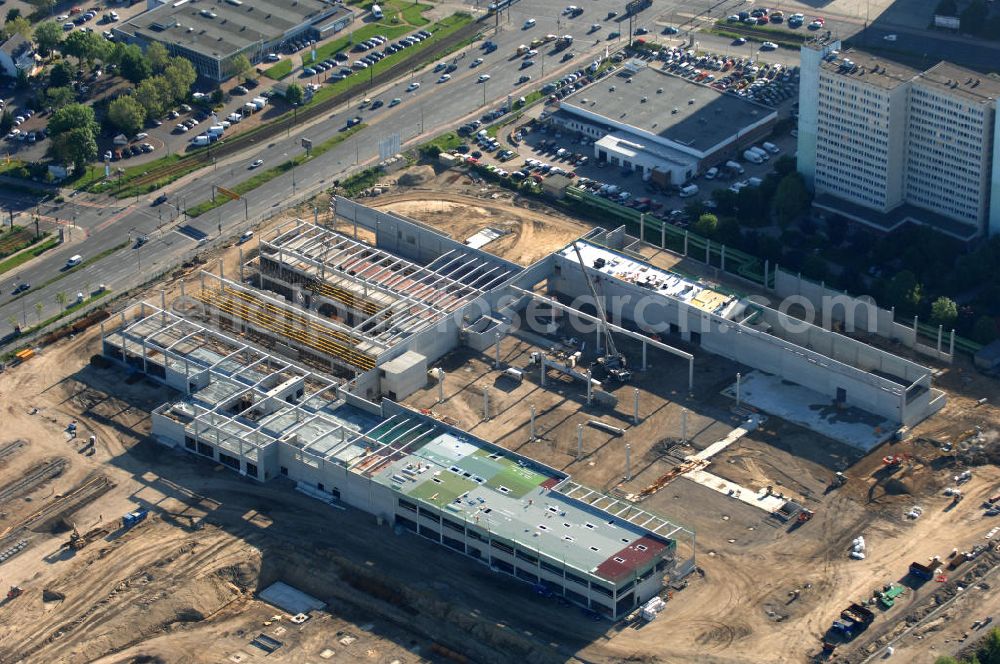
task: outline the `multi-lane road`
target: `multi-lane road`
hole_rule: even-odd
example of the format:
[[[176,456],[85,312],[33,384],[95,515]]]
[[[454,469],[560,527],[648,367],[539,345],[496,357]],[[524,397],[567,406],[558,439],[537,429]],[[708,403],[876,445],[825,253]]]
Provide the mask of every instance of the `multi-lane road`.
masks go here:
[[[481,22],[486,37],[500,46],[494,53],[484,54],[477,43],[448,60],[458,64],[449,81],[440,84],[431,64],[390,84],[366,91],[325,117],[300,126],[288,134],[216,163],[148,196],[120,201],[109,196],[81,194],[58,204],[44,203],[36,209],[43,219],[59,219],[70,240],[15,271],[0,276],[0,336],[11,330],[8,321],[12,316],[29,324],[36,323],[36,303],[42,303],[42,320],[58,312],[57,294],[63,292],[72,300],[76,293],[104,284],[114,292],[122,292],[167,269],[200,250],[196,237],[225,238],[285,207],[305,199],[350,172],[378,160],[380,140],[398,134],[402,145],[413,144],[474,117],[512,97],[516,98],[565,73],[587,65],[608,46],[619,48],[625,41],[606,39],[612,30],[627,34],[627,21],[606,18],[610,11],[625,13],[622,0],[588,0],[583,14],[570,20],[563,13],[567,0],[522,0],[503,13],[498,27],[491,16]],[[230,202],[195,219],[188,219],[179,211],[211,198],[214,186],[230,187],[254,174],[247,166],[259,158],[267,169],[303,152],[301,138],[310,138],[316,145],[338,134],[356,114],[369,126],[324,154],[248,193],[243,200]],[[665,0],[640,13],[636,25],[648,27],[654,35],[659,31],[655,18],[664,16],[663,26],[677,16],[704,17],[704,22],[729,14],[744,4],[741,0]],[[514,52],[518,45],[549,33],[574,35],[573,59],[562,63],[562,53],[551,54],[551,44],[541,50],[533,65],[524,69]],[[128,245],[53,282],[69,257],[78,254],[90,259],[123,243]],[[28,196],[22,193],[4,193],[0,187],[0,206],[25,209]],[[363,97],[382,100],[386,104],[376,111],[358,108]],[[15,298],[10,291],[20,282],[29,282],[33,289]],[[140,248],[134,248],[134,239],[143,234],[151,239]],[[169,201],[156,207],[151,202],[161,193],[166,193]],[[515,84],[524,73],[533,77],[529,84]],[[35,212],[33,205],[20,223],[26,223]],[[534,19],[534,27],[522,30],[525,20]],[[490,74],[487,83],[477,82],[481,74]],[[480,56],[484,63],[472,68],[471,63]],[[602,25],[596,32],[590,28],[595,22]],[[402,103],[389,107],[395,97]]]

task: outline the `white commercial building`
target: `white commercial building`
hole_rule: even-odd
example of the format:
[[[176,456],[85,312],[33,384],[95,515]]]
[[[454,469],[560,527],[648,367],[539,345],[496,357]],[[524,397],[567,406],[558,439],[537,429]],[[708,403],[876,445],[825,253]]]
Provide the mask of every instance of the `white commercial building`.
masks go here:
[[[777,117],[776,111],[763,105],[647,66],[641,63],[626,63],[619,75],[606,78],[563,99],[557,112],[551,116],[551,123],[594,139],[594,158],[625,169],[638,172],[662,185],[680,185],[704,170],[720,162],[737,157],[743,149],[768,135]]]
[[[840,52],[840,42],[816,40],[802,49],[798,151],[799,170],[816,192],[816,207],[886,232],[909,222],[923,223],[964,241],[1000,232],[1000,174],[994,149],[1000,130],[996,109],[1000,82],[944,61],[924,72],[854,51]]]

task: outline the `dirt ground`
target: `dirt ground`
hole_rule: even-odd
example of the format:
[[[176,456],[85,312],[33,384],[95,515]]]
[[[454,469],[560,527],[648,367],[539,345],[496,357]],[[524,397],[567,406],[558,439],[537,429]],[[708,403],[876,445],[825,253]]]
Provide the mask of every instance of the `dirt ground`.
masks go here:
[[[832,661],[861,662],[893,643],[901,662],[930,662],[939,654],[958,652],[980,634],[971,623],[1000,612],[994,553],[947,572],[948,581],[919,584],[906,576],[908,563],[973,549],[999,521],[984,516],[980,503],[1000,488],[1000,468],[984,462],[997,445],[1000,409],[979,399],[997,395],[996,382],[975,372],[965,360],[940,369],[935,384],[949,391],[949,405],[902,440],[866,455],[774,417],[714,458],[708,471],[755,490],[769,485],[815,511],[814,519],[797,527],[685,478],[675,478],[640,505],[697,531],[698,568],[656,621],[644,625],[595,623],[532,593],[530,588],[414,536],[398,536],[357,510],[335,510],[295,492],[282,479],[261,486],[195,457],[167,449],[148,439],[149,410],[169,398],[167,389],[119,370],[89,364],[99,344],[96,328],[45,348],[27,363],[0,374],[4,428],[0,434],[0,551],[25,539],[25,550],[0,565],[0,583],[25,589],[0,609],[0,662],[262,662],[264,652],[249,644],[260,633],[283,642],[269,660],[297,662],[562,661],[687,663],[800,662],[814,658],[839,611],[889,582],[904,582],[908,591],[861,636],[836,648]],[[406,400],[490,440],[571,473],[578,482],[603,490],[635,494],[673,469],[677,458],[724,438],[746,415],[721,393],[743,366],[681,346],[696,355],[693,391],[688,391],[686,362],[650,349],[647,369],[614,390],[617,407],[587,406],[584,387],[550,373],[543,389],[535,368],[516,384],[493,367],[493,355],[458,349],[437,363],[446,370],[442,404],[435,383]],[[526,265],[587,230],[581,224],[468,185],[460,196],[414,191],[382,196],[371,202],[440,227],[460,240],[489,225],[512,231],[486,248]],[[328,602],[329,608],[298,627],[254,594],[279,579]],[[78,552],[63,548],[74,525],[82,532],[106,526],[136,507],[149,507],[152,517],[129,532],[114,528]],[[163,286],[169,300],[203,268],[238,275],[239,250],[233,248],[179,271]],[[549,341],[515,334],[501,343],[501,367],[527,367],[529,354]],[[974,472],[955,506],[943,492],[966,467]],[[849,559],[850,541],[861,534],[869,542],[866,560]],[[619,438],[585,424],[593,418],[625,429]],[[906,459],[895,473],[882,468],[884,454],[900,454]],[[847,486],[829,489],[834,471],[845,471]],[[683,409],[689,444],[670,449],[680,436]],[[537,441],[530,440],[529,407],[535,406]],[[629,341],[619,341],[634,363],[641,350]],[[490,392],[491,419],[483,420],[483,390]],[[577,424],[584,424],[583,455],[577,458]],[[633,388],[639,389],[639,423],[633,421]],[[625,443],[631,445],[631,480],[626,480]],[[918,520],[906,517],[915,505],[923,510]],[[964,445],[979,427],[982,438]],[[84,443],[97,436],[92,454]],[[65,430],[77,421],[76,438]]]

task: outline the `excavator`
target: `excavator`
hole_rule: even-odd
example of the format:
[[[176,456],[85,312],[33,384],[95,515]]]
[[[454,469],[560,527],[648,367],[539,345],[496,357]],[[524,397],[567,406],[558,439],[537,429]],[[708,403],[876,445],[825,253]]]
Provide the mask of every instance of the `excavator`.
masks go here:
[[[625,383],[631,380],[632,374],[627,367],[627,358],[619,352],[614,342],[602,301],[587,271],[585,263],[579,248],[575,242],[572,245],[581,268],[582,273],[593,298],[599,321],[600,330],[606,341],[606,352],[597,358],[590,368],[593,376],[599,380],[609,377],[620,383]]]

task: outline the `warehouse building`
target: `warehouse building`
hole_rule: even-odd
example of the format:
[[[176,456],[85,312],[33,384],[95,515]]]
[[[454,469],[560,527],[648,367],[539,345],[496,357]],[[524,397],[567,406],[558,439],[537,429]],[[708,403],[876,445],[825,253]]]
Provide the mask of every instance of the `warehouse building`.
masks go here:
[[[777,117],[776,111],[760,104],[650,67],[641,61],[624,65],[619,75],[609,77],[564,98],[550,120],[555,125],[594,139],[594,158],[630,170],[634,170],[664,186],[682,184],[709,167],[736,157],[748,146],[768,135]]]
[[[327,0],[179,0],[172,2],[159,2],[154,0],[149,10],[115,26],[112,31],[118,41],[138,44],[144,49],[152,42],[162,43],[171,55],[184,57],[191,61],[200,76],[213,82],[222,82],[233,76],[233,60],[239,55],[245,55],[252,64],[260,63],[268,53],[279,51],[286,42],[307,39],[321,39],[340,31],[353,21],[353,13],[341,3]]]
[[[856,50],[842,51],[839,40],[813,40],[802,49],[798,151],[798,168],[816,193],[815,206],[825,212],[837,214],[885,233],[911,222],[927,225],[963,241],[1000,233],[1000,156],[995,148],[1000,137],[1000,117],[996,112],[1000,81],[943,61],[924,72]]]

